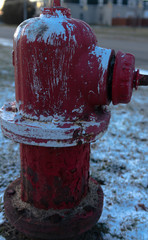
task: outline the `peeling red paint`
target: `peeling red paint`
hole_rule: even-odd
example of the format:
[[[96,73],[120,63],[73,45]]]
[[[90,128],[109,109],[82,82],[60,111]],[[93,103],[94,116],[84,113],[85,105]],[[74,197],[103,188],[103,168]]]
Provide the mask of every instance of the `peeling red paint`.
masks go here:
[[[51,208],[56,209],[66,209],[75,207],[80,202],[82,198],[86,196],[88,190],[89,168],[90,146],[89,144],[67,148],[52,148],[38,147],[21,144],[20,146],[21,160],[21,165],[22,173],[21,171],[22,200],[30,203],[37,208],[47,209]]]

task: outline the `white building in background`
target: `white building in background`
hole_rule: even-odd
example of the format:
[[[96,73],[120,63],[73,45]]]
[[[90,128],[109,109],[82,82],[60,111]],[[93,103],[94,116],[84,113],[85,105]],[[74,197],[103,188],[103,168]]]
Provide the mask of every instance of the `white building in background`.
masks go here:
[[[144,3],[144,18],[147,18],[148,20],[148,0],[147,0],[145,1],[144,1],[143,5]]]
[[[89,23],[90,24],[97,24],[112,25],[112,20],[118,18],[124,19],[129,18],[142,18],[143,16],[143,0],[64,0],[64,4],[65,6],[70,8],[72,13],[73,18],[78,18],[83,20]]]
[[[67,7],[71,9],[72,16],[73,18],[77,18],[85,21],[90,24],[95,24],[112,25],[112,23],[116,21],[118,22],[119,21],[124,25],[126,19],[135,19],[148,18],[148,0],[61,0],[63,6]],[[52,0],[36,0],[37,2],[37,15],[39,15],[41,6],[42,7],[50,6],[49,5]]]

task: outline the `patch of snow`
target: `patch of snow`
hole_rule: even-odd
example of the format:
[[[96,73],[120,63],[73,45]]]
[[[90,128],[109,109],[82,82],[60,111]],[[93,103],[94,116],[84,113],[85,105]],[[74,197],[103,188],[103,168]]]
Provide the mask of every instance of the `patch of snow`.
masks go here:
[[[0,212],[0,225],[4,223],[4,216],[3,212]]]
[[[0,236],[0,240],[6,240],[4,237]]]
[[[148,70],[140,69],[140,74],[148,75]]]
[[[1,207],[3,203],[4,192],[3,194],[3,191],[2,193],[0,189],[0,225],[4,223],[4,212],[2,211],[2,207]],[[1,179],[0,178],[0,180],[1,180]],[[0,237],[1,237],[1,236],[0,235]]]
[[[107,133],[96,143],[92,144],[91,161],[91,171],[92,175],[103,182],[103,188],[105,199],[103,213],[99,222],[104,223],[109,229],[108,235],[105,235],[103,239],[110,240],[115,239],[146,240],[148,235],[148,177],[147,173],[148,165],[148,110],[146,106],[148,105],[147,91],[147,87],[139,87],[139,89],[133,93],[132,101],[127,105],[111,106],[112,118]]]

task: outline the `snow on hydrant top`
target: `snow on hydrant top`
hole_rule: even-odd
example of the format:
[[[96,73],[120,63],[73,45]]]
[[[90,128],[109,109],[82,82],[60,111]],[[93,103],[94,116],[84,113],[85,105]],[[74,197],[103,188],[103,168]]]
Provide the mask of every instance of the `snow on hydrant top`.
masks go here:
[[[63,46],[61,45],[68,46],[70,42],[71,43],[80,47],[83,45],[88,45],[89,46],[96,43],[97,42],[96,38],[91,29],[85,22],[71,18],[71,14],[69,9],[60,7],[62,8],[44,8],[40,16],[41,17],[36,17],[25,21],[18,26],[14,35],[14,39],[17,44],[20,39],[21,38],[26,37],[28,43],[36,41],[40,42],[44,41],[44,43],[57,46],[58,45]],[[84,43],[84,38],[85,40],[85,44]]]

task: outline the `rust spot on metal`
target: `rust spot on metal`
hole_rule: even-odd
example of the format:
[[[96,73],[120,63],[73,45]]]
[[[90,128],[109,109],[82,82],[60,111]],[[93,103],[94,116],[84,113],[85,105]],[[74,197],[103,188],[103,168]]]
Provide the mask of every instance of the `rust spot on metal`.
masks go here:
[[[28,167],[27,169],[27,173],[30,178],[31,176],[31,181],[32,179],[33,183],[37,183],[38,181],[38,176],[36,172],[34,172],[32,168]]]
[[[33,204],[34,200],[33,202],[34,196],[34,189],[31,182],[27,179],[27,177],[23,175],[21,178],[22,179],[23,187],[23,191],[21,191],[22,200]]]
[[[74,173],[78,170],[75,168],[71,170],[71,173]]]
[[[92,227],[97,222],[101,215],[103,206],[103,193],[101,188],[98,184],[93,184],[94,180],[91,180],[90,189],[88,196],[84,199],[82,201],[78,206],[69,210],[64,209],[64,213],[58,210],[49,209],[48,211],[41,211],[38,209],[35,210],[31,204],[24,205],[24,201],[20,200],[20,193],[18,190],[18,186],[20,190],[20,179],[17,179],[15,182],[11,183],[9,187],[5,193],[4,199],[6,215],[8,219],[15,228],[31,238],[50,239],[55,239],[60,240],[62,235],[62,239],[68,239],[72,237],[76,240],[75,236],[80,234],[86,231]],[[16,195],[14,195],[13,202],[6,192],[10,189],[16,189]],[[15,200],[19,200],[18,202]]]

